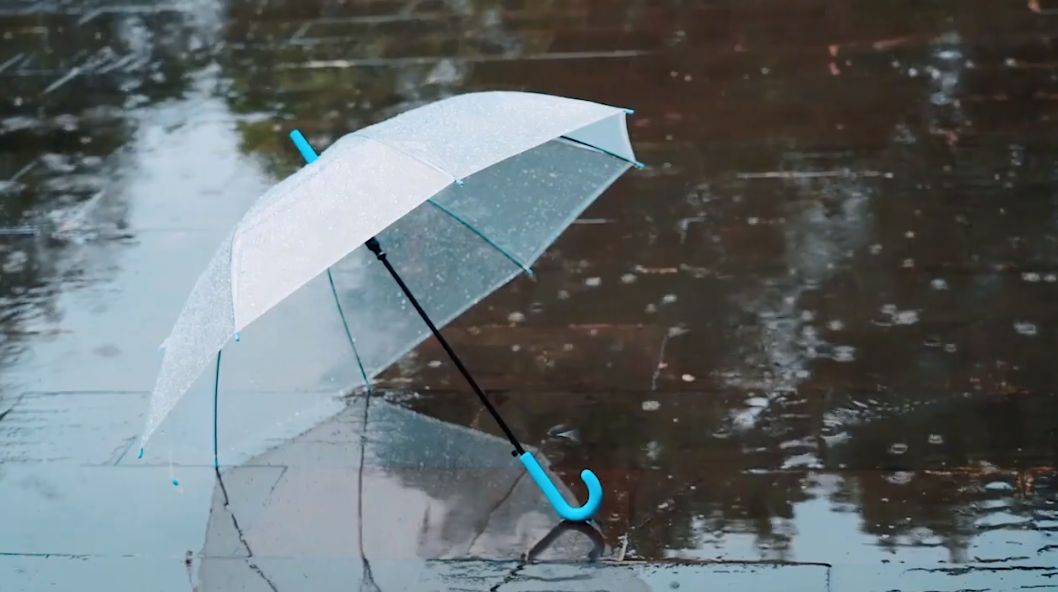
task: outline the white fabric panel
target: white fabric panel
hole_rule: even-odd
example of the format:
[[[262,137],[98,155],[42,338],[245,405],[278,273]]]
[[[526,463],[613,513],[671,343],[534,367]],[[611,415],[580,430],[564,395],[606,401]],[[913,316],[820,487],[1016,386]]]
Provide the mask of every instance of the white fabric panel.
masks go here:
[[[460,180],[499,162],[561,136],[615,115],[625,115],[622,109],[579,100],[532,93],[510,92],[485,92],[460,95],[418,108],[354,133],[375,138],[436,167]],[[598,147],[618,154],[631,152],[626,139],[624,144],[604,145]]]
[[[306,169],[314,171],[299,183],[281,185],[285,190],[281,196],[265,196],[269,201],[268,207],[255,210],[254,215],[240,223],[233,240],[232,255],[232,290],[236,331],[241,329],[354,249],[452,182],[451,177],[383,144],[353,135],[346,135]]]

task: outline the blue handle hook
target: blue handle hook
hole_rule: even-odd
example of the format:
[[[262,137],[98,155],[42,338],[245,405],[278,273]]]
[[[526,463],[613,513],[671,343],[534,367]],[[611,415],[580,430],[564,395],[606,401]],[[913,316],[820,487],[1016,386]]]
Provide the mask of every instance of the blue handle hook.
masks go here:
[[[580,522],[590,519],[598,510],[603,500],[603,491],[600,480],[591,470],[586,469],[581,472],[581,478],[588,490],[588,499],[583,506],[573,507],[567,502],[530,451],[526,451],[518,457],[521,462],[538,487],[544,494],[560,517],[566,520]]]

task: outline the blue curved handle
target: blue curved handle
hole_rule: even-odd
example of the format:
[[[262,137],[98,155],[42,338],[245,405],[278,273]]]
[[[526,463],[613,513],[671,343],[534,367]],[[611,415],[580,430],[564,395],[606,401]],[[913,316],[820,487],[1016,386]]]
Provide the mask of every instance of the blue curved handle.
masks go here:
[[[588,489],[588,499],[582,507],[573,507],[566,501],[535,458],[530,452],[524,452],[518,458],[556,511],[563,519],[580,522],[588,520],[598,511],[603,499],[603,490],[600,481],[592,471],[586,469],[581,472],[581,478]]]

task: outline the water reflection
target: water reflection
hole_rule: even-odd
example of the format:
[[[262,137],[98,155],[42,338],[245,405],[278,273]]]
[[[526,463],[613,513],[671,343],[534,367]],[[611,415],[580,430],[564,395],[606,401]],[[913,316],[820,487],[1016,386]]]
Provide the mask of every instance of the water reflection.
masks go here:
[[[122,150],[138,132],[137,109],[176,98],[186,89],[188,76],[205,64],[204,48],[211,29],[217,28],[217,13],[175,9],[117,10],[93,5],[66,7],[42,3],[5,8],[0,23],[5,42],[0,64],[0,79],[6,87],[0,110],[0,263],[3,279],[0,285],[0,364],[14,364],[26,354],[22,344],[29,336],[52,337],[63,312],[54,302],[64,290],[74,290],[112,275],[112,263],[101,262],[89,272],[81,257],[80,247],[89,242],[112,242],[119,245],[135,239],[128,229],[128,204],[124,193],[112,189],[127,167]],[[13,399],[18,393],[5,393],[4,399]]]

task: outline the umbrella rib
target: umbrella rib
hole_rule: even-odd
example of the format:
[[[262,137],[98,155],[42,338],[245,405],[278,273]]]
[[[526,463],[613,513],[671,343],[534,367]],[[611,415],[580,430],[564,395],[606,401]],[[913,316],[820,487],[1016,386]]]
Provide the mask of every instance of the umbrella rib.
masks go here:
[[[535,279],[535,275],[531,268],[521,261],[506,249],[490,238],[462,217],[450,209],[432,199],[426,200],[432,205],[462,225],[517,266],[529,276]]]
[[[222,349],[217,351],[215,366],[215,370],[213,394],[213,454],[214,468],[219,470],[218,441],[218,411],[219,389],[219,383],[222,355]]]
[[[369,394],[371,390],[371,385],[357,348],[355,341],[348,324],[347,318],[342,307],[333,277],[331,269],[329,267],[326,272],[332,294],[348,341],[350,345],[366,388]]]
[[[452,178],[457,185],[462,185],[462,180],[457,177],[440,166],[430,161],[412,153],[404,149],[364,133],[361,129],[352,135],[372,141],[432,168],[441,173]]]
[[[532,278],[536,277],[530,267],[525,264],[466,220],[448,208],[431,199],[426,200],[431,204],[461,224],[492,247],[498,251]],[[430,161],[387,142],[361,132],[356,132],[356,135],[375,142],[424,164],[454,179],[457,186],[463,186],[463,181],[438,165]]]
[[[637,169],[641,169],[645,168],[644,163],[626,158],[610,151],[594,145],[568,136],[562,135],[560,138],[569,142],[592,149],[604,154],[628,163]]]

